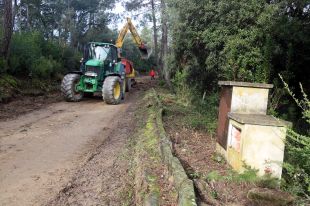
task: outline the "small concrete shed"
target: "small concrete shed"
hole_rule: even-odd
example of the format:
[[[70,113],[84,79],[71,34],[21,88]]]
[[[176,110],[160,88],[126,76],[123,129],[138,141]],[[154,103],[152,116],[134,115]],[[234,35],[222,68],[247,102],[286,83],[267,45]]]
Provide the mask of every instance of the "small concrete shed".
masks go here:
[[[220,81],[219,84],[221,88],[219,111],[218,119],[217,138],[216,150],[223,155],[231,166],[236,170],[240,172],[244,171],[244,164],[259,170],[258,175],[263,175],[268,173],[277,178],[281,178],[286,133],[289,123],[275,118],[271,116],[267,115],[267,111],[269,91],[274,86],[270,84],[266,84],[242,82]]]
[[[259,114],[246,114],[228,113],[229,120],[229,124],[227,140],[227,161],[234,169],[240,172],[244,170],[244,163],[258,170],[258,175],[270,174],[274,177],[281,178],[284,152],[286,131],[289,123],[275,118],[271,116]]]
[[[219,81],[219,86],[221,86],[220,98],[219,113],[218,117],[217,138],[217,148],[220,150],[226,150],[227,145],[228,119],[228,112],[243,114],[266,114],[268,101],[269,89],[273,88],[273,85],[269,84],[252,83],[244,82],[223,81]],[[224,153],[227,151],[221,151]]]

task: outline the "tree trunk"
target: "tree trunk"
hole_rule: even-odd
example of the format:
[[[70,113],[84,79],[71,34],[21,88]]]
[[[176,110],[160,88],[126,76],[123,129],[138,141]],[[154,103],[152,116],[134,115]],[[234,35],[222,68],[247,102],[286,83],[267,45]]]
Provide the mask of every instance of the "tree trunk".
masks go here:
[[[15,25],[16,21],[16,17],[18,10],[17,0],[14,0],[14,11],[12,19],[14,20],[12,20],[13,22],[13,26],[12,24],[13,29],[16,28]]]
[[[171,87],[170,76],[170,72],[167,65],[166,58],[168,51],[168,29],[167,22],[168,20],[166,8],[166,4],[165,0],[161,0],[161,12],[162,30],[161,49],[160,56],[160,60],[161,66],[163,73],[164,76],[163,76],[167,84]]]
[[[2,49],[1,54],[5,59],[6,60],[8,59],[9,53],[10,44],[13,31],[12,8],[12,0],[4,0],[4,6],[3,25],[3,31],[4,31],[2,43]]]
[[[159,66],[158,48],[157,30],[156,20],[155,11],[155,5],[154,0],[151,0],[152,13],[153,27],[153,31],[154,45],[155,49],[154,54],[157,66]]]
[[[30,30],[30,25],[29,12],[29,6],[27,3],[26,8],[26,17],[27,21],[26,19],[27,23],[27,29]]]

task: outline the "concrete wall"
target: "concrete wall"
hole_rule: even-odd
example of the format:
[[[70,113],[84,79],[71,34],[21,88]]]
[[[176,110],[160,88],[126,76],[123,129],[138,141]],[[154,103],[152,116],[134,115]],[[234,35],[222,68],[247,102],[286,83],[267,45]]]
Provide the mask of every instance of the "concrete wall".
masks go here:
[[[269,89],[261,88],[242,87],[238,87],[234,86],[233,89],[232,96],[231,111],[229,111],[233,113],[254,114],[266,114],[267,110],[268,99]]]
[[[282,167],[284,152],[286,129],[285,127],[267,126],[243,124],[240,124],[234,120],[230,120],[228,136],[227,159],[231,166],[236,170],[242,172],[243,170],[243,161],[248,165],[259,170],[258,175],[263,175],[266,173],[270,172],[274,177],[281,178],[282,171]],[[241,129],[240,153],[230,146],[231,133],[232,125],[233,125]]]

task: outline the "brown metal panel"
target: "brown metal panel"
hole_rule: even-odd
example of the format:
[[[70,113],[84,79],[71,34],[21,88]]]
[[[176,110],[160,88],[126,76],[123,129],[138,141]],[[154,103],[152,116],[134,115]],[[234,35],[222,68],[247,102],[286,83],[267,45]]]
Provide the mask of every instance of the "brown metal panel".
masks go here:
[[[223,86],[221,90],[220,97],[219,113],[218,118],[217,137],[217,141],[226,151],[227,143],[228,123],[228,111],[229,113],[231,109],[232,93],[232,87],[230,86]]]

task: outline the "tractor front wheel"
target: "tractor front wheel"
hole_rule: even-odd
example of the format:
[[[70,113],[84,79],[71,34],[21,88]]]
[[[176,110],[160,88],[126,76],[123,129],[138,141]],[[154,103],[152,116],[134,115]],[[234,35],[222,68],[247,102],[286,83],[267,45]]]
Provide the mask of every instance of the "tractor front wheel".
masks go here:
[[[80,101],[83,97],[83,92],[80,92],[76,90],[76,86],[79,82],[81,77],[79,74],[69,74],[65,75],[62,81],[61,88],[62,95],[65,97],[66,101],[72,102],[76,102]]]
[[[102,93],[103,99],[107,104],[111,104],[115,105],[120,103],[121,100],[123,95],[123,87],[121,79],[117,76],[109,76],[105,78],[103,85]]]
[[[126,85],[125,89],[126,87],[125,91],[128,92],[132,89],[131,88],[132,83],[131,78],[126,78]]]

